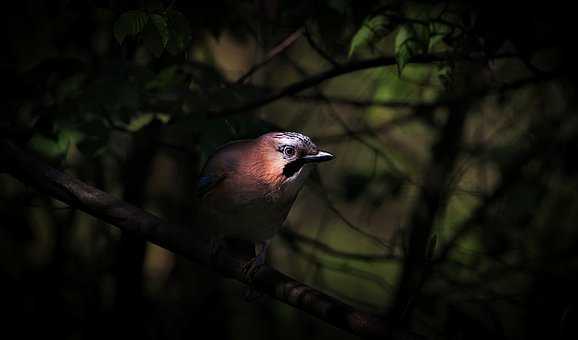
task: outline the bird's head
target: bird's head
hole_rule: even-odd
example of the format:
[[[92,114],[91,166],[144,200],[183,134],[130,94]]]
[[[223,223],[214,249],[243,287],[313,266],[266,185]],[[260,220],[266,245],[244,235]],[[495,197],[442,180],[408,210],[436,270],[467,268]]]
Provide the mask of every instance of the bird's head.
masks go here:
[[[319,150],[317,146],[312,142],[310,138],[299,133],[291,132],[272,132],[261,136],[256,140],[264,157],[266,164],[268,175],[275,178],[279,181],[286,182],[305,177],[306,173],[304,169],[307,165],[331,160],[335,157],[330,153]]]

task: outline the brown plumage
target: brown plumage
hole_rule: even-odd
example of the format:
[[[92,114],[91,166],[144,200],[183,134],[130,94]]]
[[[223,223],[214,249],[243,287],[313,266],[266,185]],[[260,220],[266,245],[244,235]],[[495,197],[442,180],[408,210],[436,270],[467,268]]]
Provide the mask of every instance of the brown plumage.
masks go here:
[[[318,150],[314,143],[306,136],[296,133],[283,132],[265,134],[255,139],[233,142],[220,147],[208,160],[202,171],[200,185],[202,224],[209,228],[210,233],[218,237],[229,237],[257,241],[263,241],[272,238],[286,218],[309,172],[311,163],[324,161],[334,158],[331,154]]]

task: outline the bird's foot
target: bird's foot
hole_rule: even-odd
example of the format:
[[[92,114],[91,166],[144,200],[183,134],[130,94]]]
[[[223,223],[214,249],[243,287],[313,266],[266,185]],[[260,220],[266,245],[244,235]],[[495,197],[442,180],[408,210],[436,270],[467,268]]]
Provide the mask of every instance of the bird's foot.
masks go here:
[[[268,241],[267,243],[262,244],[262,248],[259,252],[256,257],[250,260],[243,265],[242,271],[248,285],[248,289],[245,293],[245,301],[253,301],[258,299],[264,296],[264,294],[259,292],[254,289],[253,284],[255,276],[261,267],[265,265],[265,262],[268,245]]]
[[[264,260],[261,260],[258,256],[252,259],[251,259],[244,264],[242,268],[242,272],[246,282],[250,284],[252,284],[254,280],[255,276],[258,271],[264,264]]]
[[[256,290],[253,284],[256,274],[263,265],[264,265],[264,261],[260,260],[258,256],[244,264],[242,269],[243,275],[246,279],[248,286],[245,292],[244,297],[245,301],[252,302],[264,296],[264,294]]]

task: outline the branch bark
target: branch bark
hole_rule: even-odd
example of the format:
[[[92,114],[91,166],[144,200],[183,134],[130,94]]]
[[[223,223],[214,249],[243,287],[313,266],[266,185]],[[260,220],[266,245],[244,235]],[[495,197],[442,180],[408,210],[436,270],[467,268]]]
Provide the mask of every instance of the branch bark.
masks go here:
[[[415,302],[420,293],[420,289],[425,281],[429,267],[428,248],[431,247],[430,240],[435,221],[443,212],[450,193],[449,183],[459,152],[459,148],[462,142],[463,131],[466,119],[466,112],[463,107],[457,105],[451,108],[448,119],[437,142],[432,147],[432,158],[425,175],[421,189],[413,208],[410,225],[407,255],[403,263],[401,277],[398,285],[398,289],[393,306],[393,312],[400,320],[402,324],[408,322]]]
[[[249,71],[241,77],[234,83],[238,84],[242,84],[248,79],[256,72],[264,66],[270,62],[279,54],[283,52],[289,48],[296,41],[300,38],[303,33],[303,28],[301,28],[296,31],[292,33],[288,36],[271,50],[267,54],[264,60],[258,63],[251,67]]]
[[[132,233],[182,256],[190,260],[210,267],[224,276],[248,284],[282,302],[293,306],[345,331],[368,338],[383,338],[393,333],[393,338],[418,339],[423,337],[404,329],[393,329],[389,318],[380,317],[357,309],[287,276],[268,266],[261,266],[252,277],[247,277],[242,270],[248,259],[229,252],[226,248],[216,248],[217,240],[200,237],[193,227],[171,224],[151,214],[87,184],[47,164],[8,140],[0,139],[0,162],[8,173],[25,184],[33,188],[116,227],[125,232]]]
[[[362,70],[385,66],[397,65],[395,57],[379,57],[377,58],[352,62],[339,66],[334,67],[326,71],[307,78],[301,81],[296,82],[268,96],[239,106],[216,111],[208,111],[208,117],[215,118],[233,115],[259,108],[285,97],[292,96],[300,92],[333,78],[350,73]],[[415,56],[410,62],[413,63],[427,63],[442,62],[448,60],[448,56],[444,54],[439,55],[435,54]]]

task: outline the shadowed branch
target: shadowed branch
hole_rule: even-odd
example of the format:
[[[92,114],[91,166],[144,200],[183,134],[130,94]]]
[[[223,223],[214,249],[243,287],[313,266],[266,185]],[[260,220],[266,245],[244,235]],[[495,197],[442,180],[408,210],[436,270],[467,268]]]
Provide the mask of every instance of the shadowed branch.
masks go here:
[[[268,96],[239,106],[216,111],[209,111],[208,116],[214,118],[232,115],[259,108],[285,97],[291,96],[333,78],[350,73],[362,70],[385,66],[397,65],[396,57],[379,57],[372,59],[352,62],[340,66],[334,67],[324,72],[312,76],[292,84],[275,92]],[[422,55],[414,57],[411,61],[413,63],[430,63],[446,61],[449,58],[445,55]]]
[[[7,172],[17,179],[33,188],[116,227],[125,232],[140,236],[149,241],[183,256],[190,260],[207,266],[227,277],[248,284],[282,302],[293,306],[345,331],[370,338],[382,338],[393,331],[394,338],[422,338],[406,330],[390,329],[389,320],[357,309],[310,287],[283,274],[268,266],[259,267],[252,277],[247,277],[242,270],[249,258],[234,254],[224,247],[217,248],[218,241],[201,237],[196,233],[194,228],[168,223],[151,214],[87,184],[45,163],[7,140],[0,140],[0,161]]]

